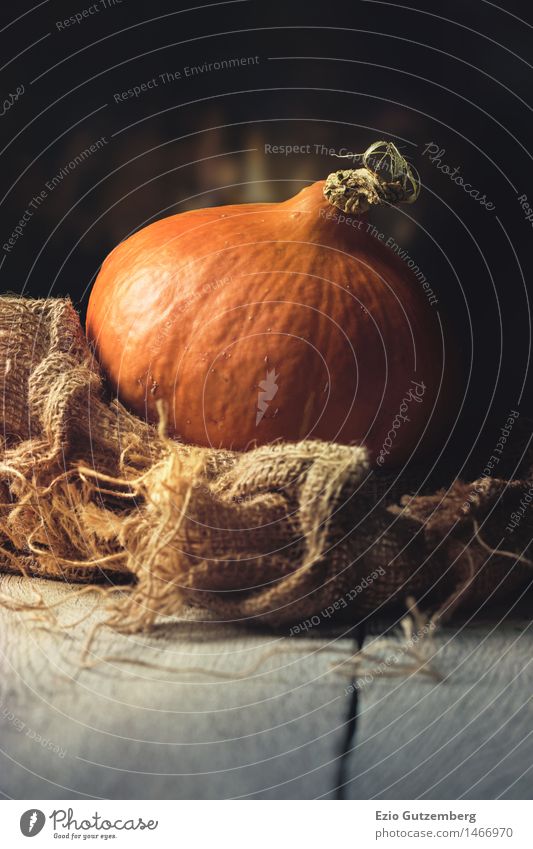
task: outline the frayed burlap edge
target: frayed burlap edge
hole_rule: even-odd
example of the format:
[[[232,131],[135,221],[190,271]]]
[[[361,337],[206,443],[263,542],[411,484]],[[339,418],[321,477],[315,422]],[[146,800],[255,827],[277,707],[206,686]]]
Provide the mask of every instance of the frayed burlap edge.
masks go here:
[[[32,300],[7,297],[0,299],[0,358],[3,452],[0,477],[0,564],[3,571],[124,588],[123,593],[109,595],[107,624],[126,632],[150,628],[159,616],[178,614],[192,604],[224,620],[293,624],[338,613],[357,618],[404,602],[409,595],[431,611],[435,623],[452,614],[460,604],[479,604],[520,593],[531,579],[527,551],[533,532],[527,509],[512,534],[512,545],[501,546],[505,528],[530,491],[530,482],[487,479],[468,484],[456,480],[448,489],[422,496],[406,495],[405,481],[393,483],[370,469],[364,448],[311,441],[263,446],[245,454],[188,446],[165,437],[165,409],[158,428],[139,420],[108,393],[71,303],[65,299]]]

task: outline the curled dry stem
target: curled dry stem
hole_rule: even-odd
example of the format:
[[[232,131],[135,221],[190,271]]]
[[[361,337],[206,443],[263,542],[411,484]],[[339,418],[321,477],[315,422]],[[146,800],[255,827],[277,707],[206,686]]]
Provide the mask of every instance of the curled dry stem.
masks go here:
[[[371,144],[361,156],[363,168],[336,171],[329,175],[325,182],[324,195],[330,204],[346,213],[362,214],[372,206],[387,203],[393,205],[401,203],[413,204],[419,196],[421,185],[419,174],[400,152],[394,143],[382,139]]]

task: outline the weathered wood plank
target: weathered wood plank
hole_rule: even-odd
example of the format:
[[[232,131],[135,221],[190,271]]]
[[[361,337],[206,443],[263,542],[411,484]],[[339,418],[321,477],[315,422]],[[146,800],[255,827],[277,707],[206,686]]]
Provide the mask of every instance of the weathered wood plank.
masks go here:
[[[115,655],[123,660],[105,660],[89,670],[80,667],[80,651],[89,627],[102,614],[97,597],[84,596],[58,610],[60,622],[73,621],[97,606],[92,619],[72,630],[49,634],[28,617],[0,610],[0,793],[17,798],[225,798],[247,796],[258,798],[297,798],[332,797],[339,782],[340,755],[349,730],[347,719],[354,699],[343,662],[354,644],[333,634],[302,640],[210,622],[170,620],[149,635],[125,636],[102,630],[94,646],[94,659]],[[533,757],[531,631],[526,621],[493,628],[486,624],[444,631],[435,642],[437,653],[433,662],[446,679],[441,683],[415,675],[392,679],[379,674],[365,684],[364,673],[382,659],[398,653],[398,638],[367,639],[364,652],[378,657],[358,668],[357,719],[351,753],[344,759],[345,795],[352,798],[523,798],[530,795]],[[27,598],[34,586],[53,602],[70,594],[61,584],[3,577],[0,588]]]
[[[533,785],[533,633],[530,622],[516,622],[450,629],[435,637],[436,653],[432,664],[442,673],[444,680],[439,682],[418,674],[400,678],[377,674],[371,683],[364,683],[362,670],[358,674],[358,716],[355,740],[347,763],[345,792],[349,798],[422,799],[530,798]],[[388,637],[384,640],[374,638],[365,642],[365,651],[373,651],[380,657],[398,657],[399,639]],[[401,662],[407,660],[400,650]],[[387,669],[395,668],[394,659]]]
[[[125,636],[101,630],[94,648],[95,656],[116,655],[131,662],[105,661],[90,669],[79,668],[80,649],[91,622],[62,633],[48,633],[25,616],[0,610],[1,671],[0,704],[1,745],[0,792],[15,798],[224,798],[245,796],[267,798],[311,798],[328,793],[337,782],[338,757],[346,711],[345,699],[331,683],[331,663],[341,651],[335,638],[295,640],[213,623],[169,621],[150,635]],[[86,596],[60,610],[60,621],[75,620],[99,600]],[[63,599],[69,590],[57,583],[35,582],[48,601]],[[0,587],[27,597],[30,588],[23,580],[3,577]]]

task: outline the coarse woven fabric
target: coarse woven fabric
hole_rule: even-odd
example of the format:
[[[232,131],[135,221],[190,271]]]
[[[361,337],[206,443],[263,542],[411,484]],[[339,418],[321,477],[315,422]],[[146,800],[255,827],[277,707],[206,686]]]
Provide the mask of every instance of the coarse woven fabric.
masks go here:
[[[224,620],[293,624],[334,611],[353,619],[402,604],[411,596],[438,618],[450,615],[460,604],[476,605],[518,596],[531,581],[531,564],[526,555],[533,535],[532,481],[526,473],[523,480],[502,480],[486,477],[472,483],[453,481],[447,489],[421,494],[411,492],[405,480],[370,469],[365,448],[313,441],[267,445],[245,453],[193,447],[165,437],[164,413],[158,429],[128,412],[110,393],[87,344],[76,310],[68,299],[33,300],[7,296],[0,299],[0,360],[3,455],[0,477],[0,569],[34,576],[123,587],[123,592],[110,594],[108,624],[127,632],[151,627],[160,615],[177,615],[192,604]],[[502,544],[512,514],[521,518]]]

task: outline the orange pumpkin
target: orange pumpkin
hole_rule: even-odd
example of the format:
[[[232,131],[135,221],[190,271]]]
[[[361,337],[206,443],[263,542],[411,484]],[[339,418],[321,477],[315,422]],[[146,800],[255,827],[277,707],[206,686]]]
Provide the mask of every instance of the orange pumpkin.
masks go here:
[[[366,207],[383,199],[383,189],[389,189],[386,200],[409,200],[413,196],[405,179],[384,181],[371,170],[339,171],[326,182],[317,182],[283,203],[258,203],[198,209],[155,221],[120,244],[107,257],[92,290],[87,315],[87,333],[98,359],[123,403],[148,420],[158,421],[157,401],[164,401],[168,412],[168,431],[186,442],[241,450],[274,440],[300,440],[304,437],[366,444],[376,462],[390,465],[404,464],[427,429],[426,446],[434,445],[443,424],[447,404],[442,394],[443,342],[436,311],[409,267],[372,233],[364,215]],[[373,200],[371,192],[361,189],[361,174],[367,182],[369,173],[382,196]]]

